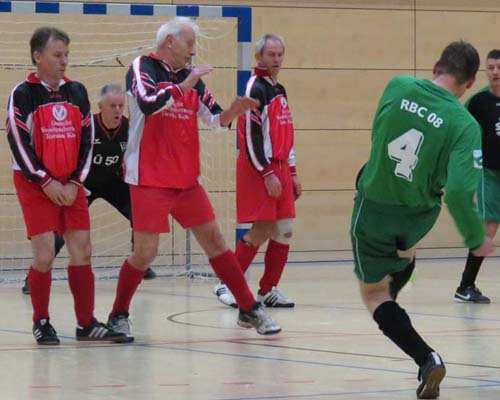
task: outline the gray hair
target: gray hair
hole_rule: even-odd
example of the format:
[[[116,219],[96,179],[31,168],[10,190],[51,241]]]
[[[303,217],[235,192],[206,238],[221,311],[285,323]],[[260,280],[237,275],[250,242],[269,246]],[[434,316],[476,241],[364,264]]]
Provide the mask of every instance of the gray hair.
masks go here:
[[[175,17],[175,18],[167,22],[160,27],[157,33],[156,40],[156,45],[159,46],[164,42],[168,35],[173,36],[177,38],[182,28],[187,27],[191,28],[195,33],[196,37],[199,33],[199,27],[194,20],[187,17]]]
[[[275,40],[281,42],[284,50],[285,46],[285,42],[283,37],[275,34],[273,33],[267,33],[263,35],[256,41],[255,46],[255,52],[259,54],[262,54],[265,46],[268,40]]]
[[[100,94],[101,99],[103,99],[108,93],[112,93],[125,94],[125,93],[120,84],[112,83],[104,85],[101,89]]]

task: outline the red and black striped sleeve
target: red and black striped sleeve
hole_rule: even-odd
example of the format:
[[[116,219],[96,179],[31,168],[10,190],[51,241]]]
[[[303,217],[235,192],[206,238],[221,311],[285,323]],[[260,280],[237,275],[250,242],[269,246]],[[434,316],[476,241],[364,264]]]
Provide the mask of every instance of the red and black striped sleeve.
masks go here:
[[[164,85],[158,85],[154,63],[157,62],[147,56],[141,56],[134,59],[127,76],[127,90],[131,92],[135,98],[139,107],[143,114],[150,115],[155,113],[163,109],[170,107],[176,99],[180,98],[183,94],[181,89],[177,84],[171,83]]]
[[[9,98],[8,105],[6,127],[8,141],[15,161],[27,179],[42,186],[46,186],[52,179],[37,156],[33,143],[32,136],[32,120],[33,112],[31,102],[31,97],[28,84],[22,82],[13,89]]]
[[[246,95],[255,99],[259,100],[260,106],[255,110],[250,110],[245,113],[245,119],[244,134],[246,145],[246,152],[248,159],[255,168],[264,176],[273,173],[269,157],[266,153],[265,142],[264,136],[270,133],[265,131],[269,129],[265,122],[268,103],[266,97],[265,88],[256,76],[252,76],[247,85]]]

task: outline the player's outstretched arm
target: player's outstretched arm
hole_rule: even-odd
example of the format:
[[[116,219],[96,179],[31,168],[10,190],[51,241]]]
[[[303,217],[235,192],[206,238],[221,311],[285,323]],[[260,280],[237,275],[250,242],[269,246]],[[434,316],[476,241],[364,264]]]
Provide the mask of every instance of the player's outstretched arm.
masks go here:
[[[228,109],[224,111],[220,114],[220,122],[221,126],[228,126],[231,122],[233,120],[242,114],[249,110],[256,110],[260,103],[257,99],[254,99],[250,97],[242,96],[237,96],[233,101]]]

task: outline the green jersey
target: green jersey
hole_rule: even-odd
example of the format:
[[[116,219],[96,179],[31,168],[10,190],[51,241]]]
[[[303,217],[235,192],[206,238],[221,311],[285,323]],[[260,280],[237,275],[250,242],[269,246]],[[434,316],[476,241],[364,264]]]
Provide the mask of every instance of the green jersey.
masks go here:
[[[450,212],[468,247],[473,249],[480,246],[484,239],[484,227],[473,200],[482,167],[481,136],[479,125],[462,104],[451,93],[429,81],[407,76],[398,76],[391,80],[382,96],[376,113],[372,130],[372,146],[369,160],[358,182],[359,194],[372,201],[388,205],[431,208],[441,204],[441,198],[445,187],[445,198]]]

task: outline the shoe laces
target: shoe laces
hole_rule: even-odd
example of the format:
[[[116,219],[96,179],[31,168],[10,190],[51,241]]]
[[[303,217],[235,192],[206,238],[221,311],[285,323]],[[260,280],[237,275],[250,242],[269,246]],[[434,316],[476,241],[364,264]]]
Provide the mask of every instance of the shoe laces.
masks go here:
[[[117,327],[121,327],[125,326],[129,327],[132,325],[132,321],[126,316],[122,314],[121,316],[120,314],[112,318],[112,320],[113,324],[119,326]]]
[[[286,297],[277,287],[273,287],[269,293],[272,294],[273,294],[278,298],[276,299],[286,302],[290,301],[286,298]]]
[[[482,293],[478,287],[474,286],[472,287],[472,291],[479,295],[482,295]]]
[[[255,316],[261,321],[262,325],[268,326],[266,325],[274,324],[274,322],[270,315],[268,314],[263,305],[259,303],[259,306],[253,310]]]
[[[47,319],[41,319],[39,323],[39,328],[41,332],[45,335],[56,335],[57,333],[54,328]]]

